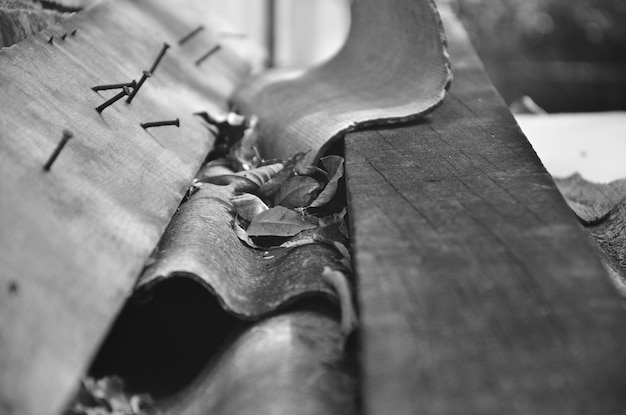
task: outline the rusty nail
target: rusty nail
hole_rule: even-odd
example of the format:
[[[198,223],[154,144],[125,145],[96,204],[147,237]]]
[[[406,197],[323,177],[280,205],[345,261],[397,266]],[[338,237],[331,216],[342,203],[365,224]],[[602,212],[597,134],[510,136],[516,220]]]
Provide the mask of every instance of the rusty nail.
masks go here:
[[[202,56],[195,62],[195,65],[198,66],[205,60],[213,54],[221,49],[221,44],[220,46],[219,44],[215,46]]]
[[[142,77],[140,79],[129,95],[126,101],[129,105],[147,78],[151,77],[151,73],[148,71],[143,71]]]
[[[129,88],[125,86],[121,89],[123,90],[113,97],[96,108],[96,111],[100,113],[106,108],[114,103],[123,97],[130,94],[131,92]]]
[[[205,28],[203,27],[205,26],[201,25],[186,35],[181,39],[179,40],[178,44],[181,45],[185,43],[191,39],[194,36],[200,32]]]
[[[145,129],[153,127],[164,126],[174,125],[178,128],[180,126],[180,122],[178,118],[174,120],[165,121],[151,122],[144,123],[140,123],[141,127]]]
[[[131,82],[114,84],[102,85],[95,86],[91,88],[94,92],[95,91],[114,89],[119,89],[124,87],[135,88],[136,86],[136,82],[137,81],[133,80]]]
[[[151,68],[149,72],[152,74],[154,73],[158,65],[165,54],[167,50],[167,49],[171,46],[166,43],[164,43],[162,48],[159,54]]]
[[[49,171],[52,165],[66,144],[73,135],[71,131],[65,129],[63,131],[63,135],[61,140],[54,151],[51,155],[48,160],[43,167],[44,171]]]

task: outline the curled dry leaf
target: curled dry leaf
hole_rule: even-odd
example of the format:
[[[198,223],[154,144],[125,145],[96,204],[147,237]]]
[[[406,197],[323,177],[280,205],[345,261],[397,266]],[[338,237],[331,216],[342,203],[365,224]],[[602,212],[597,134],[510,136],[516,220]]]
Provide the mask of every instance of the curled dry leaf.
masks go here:
[[[249,170],[236,173],[216,176],[212,176],[204,175],[198,178],[198,182],[225,186],[226,185],[233,185],[234,190],[237,192],[247,192],[249,193],[256,192],[262,184],[270,180],[282,169],[283,165],[280,163],[275,163],[277,164],[268,165]]]
[[[262,212],[269,210],[269,208],[261,199],[254,195],[249,193],[243,193],[243,194],[235,196],[229,199],[233,205],[238,215],[247,221],[251,221],[254,217]]]
[[[252,181],[259,186],[261,186],[272,179],[275,176],[283,169],[284,165],[281,163],[274,163],[276,164],[266,165],[249,170],[236,173],[235,174],[242,177],[246,178]]]
[[[291,208],[307,207],[319,192],[322,186],[317,180],[307,176],[293,176],[282,184],[274,199],[274,205],[278,205]]]
[[[254,243],[248,234],[237,222],[238,221],[234,221],[233,224],[233,228],[237,237],[242,241],[252,248],[257,249],[261,249],[261,247],[260,247]]]
[[[247,230],[248,235],[253,237],[268,236],[288,237],[293,236],[305,230],[317,228],[317,225],[308,222],[300,215],[294,211],[281,206],[277,206],[261,213],[254,218]]]
[[[320,159],[324,167],[328,173],[329,181],[324,189],[310,205],[310,207],[319,207],[324,205],[332,199],[336,193],[339,181],[344,175],[344,159],[341,157],[332,155]]]
[[[341,329],[343,334],[347,336],[355,329],[358,323],[356,312],[352,300],[352,295],[349,281],[347,277],[343,272],[331,269],[329,266],[324,266],[322,274],[322,280],[334,289],[338,296],[340,302],[341,312]]]
[[[268,200],[272,200],[280,188],[283,183],[293,175],[294,169],[298,162],[305,157],[306,153],[298,153],[285,162],[283,169],[279,172],[270,180],[263,184],[259,189],[259,194]]]

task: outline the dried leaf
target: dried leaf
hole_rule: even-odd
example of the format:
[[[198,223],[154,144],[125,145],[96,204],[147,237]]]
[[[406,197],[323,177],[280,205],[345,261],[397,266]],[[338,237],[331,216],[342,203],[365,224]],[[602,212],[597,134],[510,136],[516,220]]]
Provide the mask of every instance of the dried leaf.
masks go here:
[[[274,205],[280,205],[289,208],[307,207],[318,193],[322,186],[317,180],[307,176],[293,176],[283,183],[275,197],[274,201]]]
[[[240,176],[246,178],[250,180],[259,186],[261,186],[272,179],[275,176],[283,169],[284,165],[281,163],[274,163],[276,164],[267,165],[259,167],[249,170],[236,173],[234,175]]]
[[[247,230],[247,234],[252,237],[259,236],[275,236],[286,237],[293,236],[307,229],[313,229],[318,226],[304,220],[303,217],[294,211],[281,206],[277,206],[259,214],[252,221]]]
[[[283,248],[294,248],[298,247],[312,244],[316,243],[320,243],[320,242],[316,240],[315,235],[308,235],[301,238],[298,238],[294,240],[290,240],[283,243],[278,247]]]
[[[268,165],[249,170],[236,173],[216,176],[203,175],[196,180],[201,183],[207,183],[224,186],[229,185],[233,186],[234,191],[239,192],[246,192],[251,193],[256,192],[260,185],[270,180],[282,169],[283,165],[280,163],[275,163],[277,164]]]
[[[229,199],[229,200],[233,205],[238,215],[244,219],[250,221],[258,214],[269,209],[269,208],[261,199],[254,195],[249,193],[243,193],[243,194],[235,196]]]
[[[318,167],[309,165],[310,166],[301,166],[299,163],[294,170],[297,175],[304,176],[310,176],[321,175],[321,176],[326,178],[327,181],[328,176],[327,172]]]
[[[235,221],[233,223],[233,228],[238,238],[249,246],[256,249],[261,249],[261,247],[260,247],[254,243],[246,231]]]
[[[272,179],[265,183],[259,188],[258,193],[263,197],[269,200],[272,200],[284,182],[288,179],[293,176],[294,169],[296,165],[307,153],[298,153],[285,162],[282,170],[275,175]]]
[[[310,205],[310,207],[319,207],[324,205],[332,199],[337,190],[339,180],[344,176],[344,159],[341,157],[332,155],[320,159],[330,178],[331,178],[324,189]]]
[[[352,300],[352,294],[350,284],[346,275],[340,271],[334,270],[327,266],[325,266],[322,273],[322,277],[323,281],[333,288],[338,296],[341,310],[341,325],[342,331],[345,336],[349,335],[357,326],[358,322],[355,309]]]

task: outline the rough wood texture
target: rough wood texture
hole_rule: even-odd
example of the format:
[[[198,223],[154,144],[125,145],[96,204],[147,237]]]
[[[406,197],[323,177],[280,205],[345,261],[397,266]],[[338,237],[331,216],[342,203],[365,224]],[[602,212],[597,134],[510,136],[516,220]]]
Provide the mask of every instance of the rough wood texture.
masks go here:
[[[588,181],[577,174],[570,177],[561,179],[555,179],[556,184],[572,210],[576,215],[600,250],[605,267],[616,284],[622,295],[626,296],[626,179],[616,180],[607,184],[593,183]]]
[[[226,47],[199,68],[193,62],[216,42],[209,29],[180,48],[176,41],[200,24],[212,27],[210,11],[198,1],[183,7],[178,3],[148,0],[105,2],[64,21],[63,25],[45,31],[0,52],[0,213],[0,414],[57,414],[76,386],[90,359],[183,196],[214,140],[194,111],[224,109],[226,99],[248,68]],[[130,106],[122,100],[98,114],[94,109],[117,91],[92,92],[91,86],[137,80],[143,71],[149,69],[165,41],[172,46]],[[41,168],[57,145],[66,127],[74,134],[48,173]],[[178,118],[182,121],[179,130],[172,126],[144,131],[139,122]],[[60,37],[78,28],[75,36]]]
[[[145,270],[138,283],[139,288],[146,288],[173,277],[187,277],[196,280],[216,295],[225,310],[245,319],[256,319],[288,304],[303,296],[320,295],[334,299],[334,290],[321,279],[324,266],[336,267],[340,259],[339,252],[325,245],[312,244],[290,249],[263,250],[250,248],[238,239],[233,229],[234,209],[229,199],[235,195],[232,187],[204,184],[191,198],[182,205],[165,232],[154,255],[154,263]]]
[[[45,0],[41,1],[35,0],[0,0],[0,48],[12,45],[33,35],[44,29],[62,21],[74,13],[83,9],[98,1],[96,0],[67,0],[53,1]]]
[[[251,81],[238,92],[233,101],[242,112],[258,115],[260,132],[263,137],[261,152],[268,157],[287,158],[300,151],[311,150],[307,161],[315,161],[336,138],[346,132],[370,125],[386,124],[418,118],[441,103],[451,79],[443,34],[438,14],[431,0],[386,0],[383,7],[379,0],[358,0],[353,2],[350,33],[342,50],[327,63],[306,72],[269,73]]]
[[[622,413],[626,408],[626,347],[626,316],[623,304],[606,275],[591,244],[490,83],[458,22],[446,12],[444,18],[456,80],[445,103],[423,123],[346,135],[346,169],[361,312],[363,406],[364,414],[555,414]]]

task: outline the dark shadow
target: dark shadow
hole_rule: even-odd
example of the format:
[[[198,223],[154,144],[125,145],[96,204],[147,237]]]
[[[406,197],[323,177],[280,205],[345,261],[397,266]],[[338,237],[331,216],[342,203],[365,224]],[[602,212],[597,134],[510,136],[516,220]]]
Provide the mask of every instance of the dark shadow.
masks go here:
[[[192,381],[202,370],[239,321],[224,311],[212,294],[197,282],[187,278],[170,278],[156,285],[140,298],[135,297],[130,299],[121,312],[91,367],[89,375],[97,379],[106,376],[116,375],[124,379],[128,392],[139,393],[147,392],[157,399],[174,393]]]

